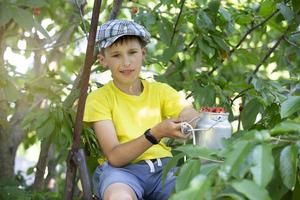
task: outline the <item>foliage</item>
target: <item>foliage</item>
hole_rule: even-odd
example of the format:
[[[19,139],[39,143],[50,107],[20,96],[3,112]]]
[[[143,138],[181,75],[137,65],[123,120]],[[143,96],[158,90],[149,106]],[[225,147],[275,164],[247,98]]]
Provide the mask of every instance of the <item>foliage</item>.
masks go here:
[[[183,90],[193,101],[196,110],[203,106],[223,106],[230,114],[230,121],[234,124],[238,124],[231,139],[225,142],[225,148],[217,151],[190,145],[179,146],[175,149],[176,155],[166,168],[166,171],[175,165],[179,165],[178,179],[172,199],[299,199],[300,103],[299,67],[300,63],[300,2],[296,0],[249,0],[231,1],[209,0],[169,0],[155,1],[136,0],[123,2],[119,18],[132,18],[147,27],[153,36],[148,49],[145,69],[153,72],[156,80],[166,82],[179,90]],[[27,149],[38,141],[50,140],[52,152],[49,158],[48,169],[52,169],[51,164],[62,170],[65,166],[66,154],[71,145],[78,93],[76,76],[82,67],[85,55],[79,48],[85,39],[90,22],[91,5],[81,1],[19,0],[15,1],[1,0],[0,8],[0,133],[8,137],[17,133],[24,136],[18,144],[12,143],[16,149],[21,142]],[[25,197],[31,199],[38,195],[50,195],[49,198],[60,198],[50,193],[36,192],[28,186],[16,181],[10,185],[8,179],[4,179],[4,184],[0,185],[1,191],[5,191],[0,197],[14,191],[14,198]],[[91,129],[85,125],[81,138],[82,146],[87,152],[90,171],[95,167],[95,160],[101,153]],[[20,72],[20,67],[5,56],[8,51],[34,61]],[[92,77],[102,73],[104,69],[94,63],[90,90],[102,84],[102,80]],[[112,8],[111,1],[103,1],[100,22],[106,21]],[[57,182],[58,189],[62,194],[62,171],[57,172],[55,168],[50,174]],[[19,47],[22,42],[27,44],[25,50]],[[184,156],[188,157],[186,162],[180,162]],[[21,128],[17,128],[21,121]]]

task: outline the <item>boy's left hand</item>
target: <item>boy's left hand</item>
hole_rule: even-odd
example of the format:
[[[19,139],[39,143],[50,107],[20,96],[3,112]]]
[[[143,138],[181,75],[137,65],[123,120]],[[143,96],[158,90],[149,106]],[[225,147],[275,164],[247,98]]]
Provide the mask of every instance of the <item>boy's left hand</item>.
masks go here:
[[[166,119],[152,128],[151,131],[151,132],[158,141],[162,139],[163,137],[167,137],[176,139],[180,138],[184,139],[188,137],[190,135],[188,134],[186,135],[181,132],[181,120],[179,119]]]

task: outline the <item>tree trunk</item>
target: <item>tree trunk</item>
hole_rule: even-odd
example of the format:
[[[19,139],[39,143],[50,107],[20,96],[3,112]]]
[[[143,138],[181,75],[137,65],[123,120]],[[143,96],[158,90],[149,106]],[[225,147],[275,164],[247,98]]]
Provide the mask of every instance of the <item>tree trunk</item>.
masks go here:
[[[1,132],[0,137],[0,162],[1,160],[0,169],[0,179],[5,179],[12,178],[14,175],[14,167],[16,151],[12,144],[10,143],[12,142],[8,142],[6,137],[2,137],[4,136],[3,132]]]
[[[7,121],[7,109],[4,109],[8,106],[6,101],[0,96],[0,153],[0,179],[13,177],[14,171],[14,161],[16,152],[15,151],[10,142],[8,135],[9,124]],[[5,73],[4,66],[4,62],[3,58],[4,54],[4,40],[5,26],[1,26],[0,29],[0,70]]]

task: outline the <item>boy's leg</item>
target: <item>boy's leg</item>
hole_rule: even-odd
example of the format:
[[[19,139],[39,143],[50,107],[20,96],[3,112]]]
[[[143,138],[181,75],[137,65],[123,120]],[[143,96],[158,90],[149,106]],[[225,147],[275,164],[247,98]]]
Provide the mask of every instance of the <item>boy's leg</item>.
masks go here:
[[[176,182],[176,178],[174,174],[177,170],[177,168],[174,168],[169,171],[164,185],[162,185],[162,177],[161,177],[158,185],[152,195],[150,199],[157,200],[168,200],[171,195],[174,189]]]
[[[122,200],[120,199],[129,200],[137,200],[137,199],[136,195],[133,189],[129,186],[123,183],[114,183],[107,187],[104,193],[104,200]]]
[[[107,162],[97,168],[94,174],[94,180],[93,178],[95,189],[96,195],[101,199],[119,199],[117,200],[124,199],[142,199],[144,191],[140,184],[138,179],[128,170],[124,168],[116,168],[110,165]],[[133,198],[123,198],[123,196],[130,197],[135,197]]]
[[[157,166],[157,163],[155,163],[155,172],[152,177],[147,181],[151,182],[145,190],[146,192],[147,199],[152,200],[168,200],[171,195],[174,189],[176,182],[176,178],[175,174],[177,170],[177,167],[171,168],[166,177],[165,183],[166,184],[162,185],[162,170],[169,160],[169,158],[165,158],[163,159],[162,160],[162,166]],[[152,192],[147,192],[150,191]]]

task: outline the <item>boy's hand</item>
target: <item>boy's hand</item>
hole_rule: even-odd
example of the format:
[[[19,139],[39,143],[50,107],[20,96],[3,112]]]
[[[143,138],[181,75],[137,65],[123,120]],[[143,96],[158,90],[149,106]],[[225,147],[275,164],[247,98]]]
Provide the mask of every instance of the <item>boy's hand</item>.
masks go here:
[[[155,138],[159,141],[164,137],[175,138],[187,138],[189,135],[190,134],[186,135],[181,133],[181,120],[177,119],[166,119],[158,124],[152,128],[151,127],[151,132]]]

